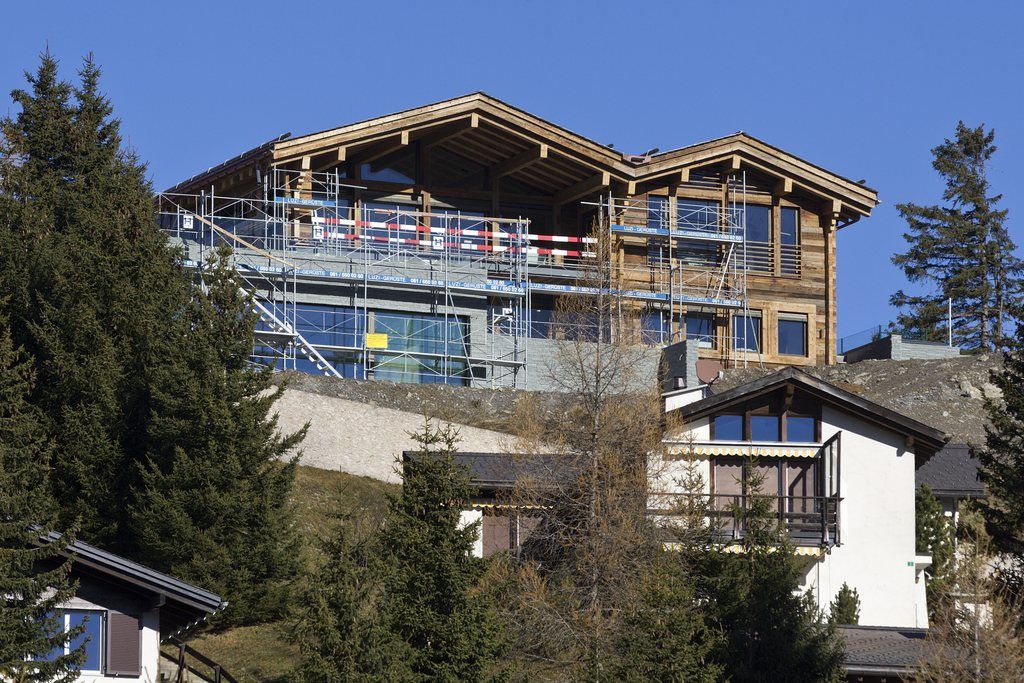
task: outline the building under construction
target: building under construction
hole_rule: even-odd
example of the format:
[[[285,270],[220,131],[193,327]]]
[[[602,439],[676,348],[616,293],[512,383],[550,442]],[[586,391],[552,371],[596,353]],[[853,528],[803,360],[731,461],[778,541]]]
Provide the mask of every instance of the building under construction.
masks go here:
[[[678,340],[693,340],[701,357],[717,359],[727,366],[832,364],[836,356],[835,232],[869,214],[877,202],[877,192],[741,133],[666,152],[629,155],[588,139],[480,92],[300,137],[281,136],[180,183],[160,195],[161,227],[185,246],[190,265],[201,268],[209,249],[228,243],[261,317],[255,355],[279,367],[362,379],[544,388],[543,365],[566,330],[555,322],[556,299],[592,291],[580,277],[595,265],[595,240],[608,238],[607,265],[615,274],[615,293],[637,313],[640,339],[655,351]],[[579,335],[603,334],[595,328],[570,332]]]

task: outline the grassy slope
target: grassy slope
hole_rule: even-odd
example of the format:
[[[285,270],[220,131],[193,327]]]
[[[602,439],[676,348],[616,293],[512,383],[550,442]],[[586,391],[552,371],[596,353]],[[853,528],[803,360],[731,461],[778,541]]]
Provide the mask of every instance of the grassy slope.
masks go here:
[[[297,529],[306,542],[307,566],[311,572],[318,560],[318,542],[329,534],[335,523],[332,516],[341,513],[370,519],[383,513],[385,503],[384,493],[396,487],[372,479],[307,467],[299,467],[293,492]],[[191,646],[220,664],[241,682],[252,681],[281,681],[297,663],[298,648],[288,641],[289,623],[279,622],[264,625],[231,629],[221,633],[204,635],[189,641]]]

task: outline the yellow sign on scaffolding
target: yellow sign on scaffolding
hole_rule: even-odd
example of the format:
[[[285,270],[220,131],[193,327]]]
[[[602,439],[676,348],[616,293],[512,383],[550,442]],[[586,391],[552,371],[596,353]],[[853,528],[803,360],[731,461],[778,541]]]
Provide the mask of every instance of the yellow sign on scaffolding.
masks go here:
[[[367,333],[365,336],[365,344],[366,348],[377,349],[388,349],[388,333]]]

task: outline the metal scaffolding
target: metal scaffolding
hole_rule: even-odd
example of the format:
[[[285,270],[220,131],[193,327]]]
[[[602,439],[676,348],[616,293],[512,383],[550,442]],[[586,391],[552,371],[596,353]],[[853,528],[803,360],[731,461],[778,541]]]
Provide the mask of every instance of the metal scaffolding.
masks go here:
[[[259,317],[254,358],[280,369],[313,371],[334,376],[507,386],[525,386],[529,337],[546,336],[530,305],[532,294],[570,295],[589,291],[578,283],[581,273],[595,263],[591,236],[549,234],[523,218],[491,217],[457,211],[421,211],[415,204],[368,200],[339,173],[274,169],[260,178],[249,197],[223,197],[211,190],[197,194],[160,194],[158,200],[161,227],[186,249],[186,263],[201,277],[211,251],[226,243]],[[746,281],[748,254],[745,232],[746,179],[742,172],[716,184],[726,199],[716,202],[670,197],[623,199],[609,195],[592,204],[612,239],[646,248],[645,260],[610,264],[626,286],[616,293],[657,315],[657,333],[645,341],[663,346],[686,338],[684,311],[701,310],[747,314]],[[727,336],[722,357],[743,365],[751,346],[746,326]]]

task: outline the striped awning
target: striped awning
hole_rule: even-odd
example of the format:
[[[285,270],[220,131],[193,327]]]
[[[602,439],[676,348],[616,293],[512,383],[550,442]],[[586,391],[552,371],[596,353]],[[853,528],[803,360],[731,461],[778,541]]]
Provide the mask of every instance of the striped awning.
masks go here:
[[[816,546],[798,546],[794,548],[794,555],[812,557],[819,557],[824,554],[823,548]],[[737,544],[731,544],[729,545],[719,545],[711,547],[722,552],[733,554],[742,554],[744,551],[744,546]],[[676,551],[683,549],[683,545],[676,542],[664,542],[664,549]],[[777,547],[772,547],[771,551],[777,550]]]
[[[822,555],[822,548],[815,546],[798,546],[794,548],[794,554],[798,556],[818,557]],[[728,545],[721,548],[722,552],[733,554],[741,554],[745,551],[742,545]],[[773,551],[778,548],[772,548]]]
[[[799,458],[811,458],[817,456],[820,449],[804,445],[798,446],[774,445],[739,444],[717,444],[699,443],[691,445],[673,445],[668,452],[674,455],[693,455],[705,457],[722,456]]]
[[[511,510],[515,509],[526,510],[537,510],[546,509],[550,506],[523,504],[498,503],[490,501],[471,501],[468,506],[471,509],[489,510],[494,509],[504,509]]]

